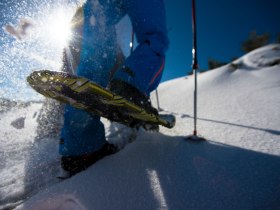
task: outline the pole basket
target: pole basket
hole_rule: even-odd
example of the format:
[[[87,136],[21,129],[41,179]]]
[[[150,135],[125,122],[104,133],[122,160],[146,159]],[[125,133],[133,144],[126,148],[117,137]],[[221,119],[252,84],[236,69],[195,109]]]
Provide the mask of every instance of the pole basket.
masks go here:
[[[198,142],[202,142],[207,140],[204,138],[204,137],[196,135],[195,131],[196,132],[195,130],[193,135],[186,136],[185,139],[185,140],[189,141]]]

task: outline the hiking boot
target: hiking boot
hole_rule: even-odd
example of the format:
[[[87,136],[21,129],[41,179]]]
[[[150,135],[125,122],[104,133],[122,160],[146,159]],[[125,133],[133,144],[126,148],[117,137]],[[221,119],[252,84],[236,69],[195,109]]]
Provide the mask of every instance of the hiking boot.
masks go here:
[[[153,107],[149,98],[145,95],[141,93],[138,89],[131,85],[127,83],[120,80],[112,80],[110,83],[109,88],[112,92],[123,97],[129,101],[130,101],[136,105],[144,109],[148,112],[158,115],[158,110]]]
[[[105,143],[103,147],[97,151],[79,156],[63,156],[61,159],[61,166],[65,171],[69,173],[69,176],[72,176],[86,169],[93,164],[106,156],[116,153],[118,150],[116,146],[112,144],[106,143]]]

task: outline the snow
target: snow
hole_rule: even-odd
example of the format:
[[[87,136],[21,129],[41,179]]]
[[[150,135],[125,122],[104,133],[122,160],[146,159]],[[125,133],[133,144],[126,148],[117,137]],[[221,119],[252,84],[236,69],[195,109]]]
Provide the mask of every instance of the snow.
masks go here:
[[[187,141],[186,136],[192,134],[193,128],[193,76],[173,80],[162,83],[158,90],[161,107],[168,113],[173,113],[178,120],[174,129],[161,128],[160,133],[153,133],[142,130],[136,131],[104,120],[108,140],[118,145],[123,150],[99,161],[88,169],[65,181],[58,181],[55,177],[59,170],[59,157],[57,153],[58,137],[53,136],[38,138],[36,131],[39,113],[42,108],[42,103],[33,103],[25,107],[15,107],[0,114],[0,169],[0,208],[33,209],[149,209],[280,209],[280,111],[280,44],[273,44],[256,50],[223,67],[198,75],[199,92],[198,97],[198,133],[208,140],[203,142]],[[156,107],[156,96],[152,94],[152,102]]]
[[[57,149],[54,140],[52,144],[48,144],[51,139],[43,139],[46,141],[36,142],[36,136],[37,118],[42,104],[38,103],[33,103],[30,105],[13,107],[10,111],[2,113],[0,111],[0,151],[1,157],[0,166],[1,170],[0,181],[0,208],[9,207],[22,201],[35,192],[34,185],[38,188],[42,187],[47,183],[48,185],[56,181],[46,175],[51,172],[59,167],[51,167],[55,164],[58,165],[58,161],[55,162],[53,156],[58,157],[57,153],[54,155],[48,154],[51,150],[56,151]]]

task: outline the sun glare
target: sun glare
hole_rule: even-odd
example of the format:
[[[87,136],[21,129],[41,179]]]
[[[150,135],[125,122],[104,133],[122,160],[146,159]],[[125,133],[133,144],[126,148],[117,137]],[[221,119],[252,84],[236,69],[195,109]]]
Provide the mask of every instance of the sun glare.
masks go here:
[[[71,14],[69,11],[65,10],[55,10],[49,17],[46,22],[45,28],[46,30],[46,39],[50,39],[48,41],[56,45],[64,47],[71,39],[72,34],[71,31]]]

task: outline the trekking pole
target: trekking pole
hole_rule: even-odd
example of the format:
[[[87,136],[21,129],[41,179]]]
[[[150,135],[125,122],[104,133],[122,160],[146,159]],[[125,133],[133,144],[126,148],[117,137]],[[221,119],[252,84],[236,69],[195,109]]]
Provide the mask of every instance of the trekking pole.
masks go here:
[[[194,78],[194,128],[193,135],[196,136],[197,134],[197,71],[198,67],[197,50],[197,45],[196,28],[196,17],[195,4],[195,0],[192,0],[192,22],[193,40],[192,56],[193,58],[192,67]]]
[[[162,107],[161,109],[160,106],[159,101],[158,90],[156,88],[156,95],[157,103],[158,111],[163,111]]]
[[[200,137],[197,136],[197,91],[197,72],[198,68],[197,49],[197,43],[196,24],[196,13],[195,4],[195,0],[192,0],[192,25],[193,39],[192,58],[192,67],[194,78],[194,128],[193,135],[188,137],[194,140],[205,140],[204,138]]]

